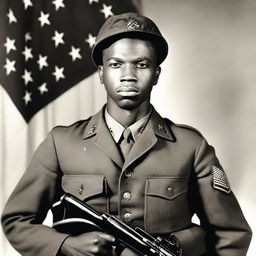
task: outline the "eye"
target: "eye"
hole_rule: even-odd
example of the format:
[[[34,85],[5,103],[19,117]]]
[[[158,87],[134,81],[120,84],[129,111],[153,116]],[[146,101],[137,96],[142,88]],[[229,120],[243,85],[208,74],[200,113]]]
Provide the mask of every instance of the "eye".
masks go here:
[[[116,68],[120,68],[122,64],[118,62],[113,62],[109,64],[110,67],[116,69]]]
[[[136,67],[140,69],[144,69],[149,67],[148,63],[144,62],[138,62],[136,65]]]

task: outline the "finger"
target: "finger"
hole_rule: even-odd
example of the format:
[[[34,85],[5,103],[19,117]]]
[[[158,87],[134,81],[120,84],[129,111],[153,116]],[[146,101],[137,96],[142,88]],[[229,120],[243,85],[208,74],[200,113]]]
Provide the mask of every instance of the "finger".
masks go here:
[[[108,250],[103,248],[96,248],[96,249],[94,248],[91,252],[91,254],[89,255],[94,256],[114,256],[113,252],[112,250]]]
[[[91,251],[92,255],[97,256],[113,256],[114,254],[114,250],[112,246],[108,243],[104,243],[106,244],[99,244],[92,247]]]
[[[134,252],[127,248],[126,248],[122,251],[121,256],[135,256],[138,255],[134,253]]]
[[[97,233],[97,236],[102,239],[102,238],[108,242],[113,243],[115,242],[115,237],[111,235],[104,233],[99,233],[101,232]]]

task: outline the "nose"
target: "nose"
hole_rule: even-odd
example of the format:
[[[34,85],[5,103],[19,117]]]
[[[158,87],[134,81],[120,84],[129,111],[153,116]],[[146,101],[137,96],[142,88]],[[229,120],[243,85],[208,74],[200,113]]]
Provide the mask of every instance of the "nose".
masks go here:
[[[122,70],[122,72],[120,80],[122,82],[136,82],[137,80],[136,72],[135,71],[135,67],[134,69],[133,65],[125,65]]]

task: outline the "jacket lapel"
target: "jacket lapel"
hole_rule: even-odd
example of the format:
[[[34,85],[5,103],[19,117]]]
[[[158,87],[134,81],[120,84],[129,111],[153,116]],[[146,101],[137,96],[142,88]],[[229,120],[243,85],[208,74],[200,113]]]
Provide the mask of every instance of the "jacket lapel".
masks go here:
[[[152,114],[148,123],[142,134],[139,137],[139,138],[132,147],[126,160],[123,167],[123,171],[125,169],[135,161],[151,149],[157,142],[159,137],[169,141],[175,141],[175,138],[169,126],[165,120],[153,109]]]
[[[104,120],[104,106],[100,111],[91,118],[83,133],[83,139],[93,139],[95,145],[109,157],[114,162],[122,169],[125,169],[150,150],[157,142],[159,137],[169,141],[176,141],[175,137],[170,128],[166,120],[164,119],[153,109],[152,114],[148,123],[139,138],[133,146],[124,164],[122,158],[115,142]]]
[[[157,141],[157,139],[154,133],[150,123],[148,123],[142,134],[139,137],[139,138],[133,146],[130,151],[126,160],[125,161],[123,168],[124,169],[125,169],[135,161],[143,155],[153,147]]]
[[[84,139],[88,139],[93,137],[94,142],[98,148],[102,151],[111,159],[113,160],[121,169],[123,165],[123,161],[121,157],[120,153],[110,132],[104,120],[104,106],[99,112],[92,117],[87,126],[84,132]]]

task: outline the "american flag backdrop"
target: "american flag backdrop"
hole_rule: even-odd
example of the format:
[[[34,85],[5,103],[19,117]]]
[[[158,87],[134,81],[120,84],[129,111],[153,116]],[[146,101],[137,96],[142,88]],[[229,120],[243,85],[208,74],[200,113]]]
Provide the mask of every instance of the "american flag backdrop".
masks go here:
[[[52,128],[57,125],[68,125],[80,119],[87,118],[98,110],[105,102],[105,92],[103,86],[96,86],[100,85],[96,70],[91,60],[91,49],[95,41],[96,34],[103,23],[111,15],[129,11],[136,11],[140,6],[140,0],[0,0],[0,144],[0,214],[8,198],[28,165],[35,150]],[[0,255],[11,256],[21,255],[13,249],[0,228]],[[50,226],[50,217],[47,222]]]
[[[27,123],[41,109],[60,95],[83,79],[95,72],[96,68],[93,64],[90,57],[91,49],[95,41],[98,30],[105,20],[112,15],[128,11],[137,11],[133,1],[127,0],[26,0],[0,0],[0,82]]]

